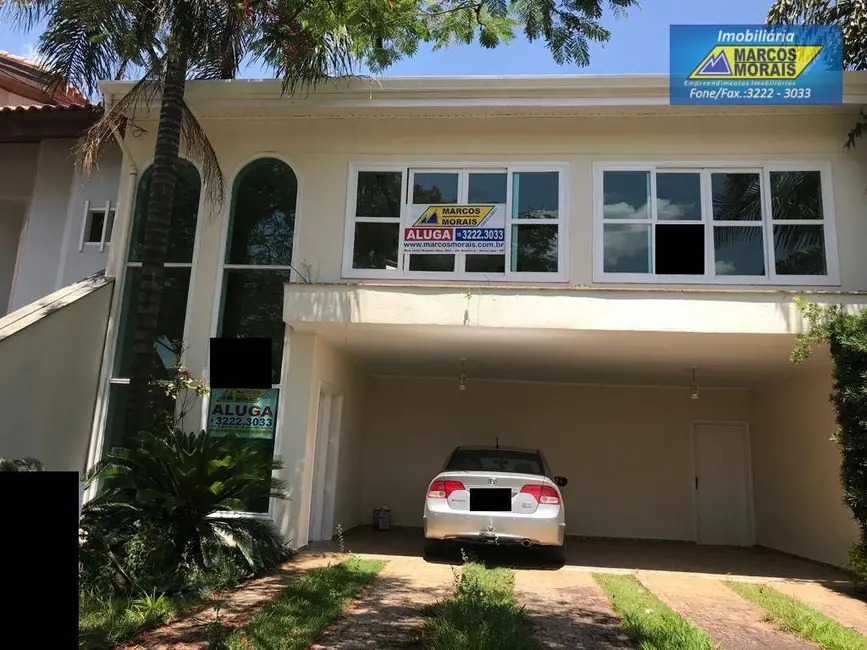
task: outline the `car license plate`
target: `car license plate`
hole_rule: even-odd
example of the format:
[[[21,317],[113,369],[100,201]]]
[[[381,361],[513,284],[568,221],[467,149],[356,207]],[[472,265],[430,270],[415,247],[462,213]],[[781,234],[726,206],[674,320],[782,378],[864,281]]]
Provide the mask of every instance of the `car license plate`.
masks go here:
[[[511,488],[478,488],[469,490],[470,496],[470,511],[506,512],[511,511]]]

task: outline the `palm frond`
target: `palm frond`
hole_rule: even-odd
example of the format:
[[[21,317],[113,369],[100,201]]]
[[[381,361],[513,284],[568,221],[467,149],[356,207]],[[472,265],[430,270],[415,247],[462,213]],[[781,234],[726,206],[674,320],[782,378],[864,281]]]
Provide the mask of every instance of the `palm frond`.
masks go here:
[[[211,210],[209,216],[220,214],[225,194],[225,182],[218,158],[206,134],[189,106],[184,101],[183,106],[183,116],[181,132],[181,137],[188,159],[200,162],[203,181],[206,193],[207,203]]]

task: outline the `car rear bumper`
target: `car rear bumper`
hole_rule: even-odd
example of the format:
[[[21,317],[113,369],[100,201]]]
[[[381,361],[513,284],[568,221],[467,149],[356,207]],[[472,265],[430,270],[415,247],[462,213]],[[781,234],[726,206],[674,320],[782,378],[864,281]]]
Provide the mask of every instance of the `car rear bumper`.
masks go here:
[[[447,512],[427,510],[424,519],[424,530],[426,539],[449,540],[464,540],[487,543],[504,544],[516,544],[528,541],[534,545],[553,546],[562,546],[565,538],[565,522],[562,515],[552,517],[522,516],[509,513],[481,515],[477,513],[461,512]]]

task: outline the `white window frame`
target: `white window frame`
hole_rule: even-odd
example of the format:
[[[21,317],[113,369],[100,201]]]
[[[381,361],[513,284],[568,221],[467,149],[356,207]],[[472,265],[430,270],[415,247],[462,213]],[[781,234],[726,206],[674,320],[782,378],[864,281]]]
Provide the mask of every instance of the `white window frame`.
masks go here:
[[[381,161],[353,161],[349,163],[342,262],[342,277],[346,279],[389,280],[404,284],[428,281],[453,281],[490,284],[529,283],[544,284],[569,282],[569,227],[570,215],[568,203],[569,191],[569,164],[564,162],[458,161],[405,161],[385,163]],[[503,171],[507,174],[506,220],[505,233],[506,261],[505,272],[501,274],[469,273],[458,269],[461,265],[456,258],[456,270],[451,272],[410,271],[401,268],[394,270],[353,268],[354,227],[357,222],[398,223],[398,259],[403,267],[405,255],[402,232],[409,200],[408,191],[408,179],[411,172],[438,172],[485,173]],[[553,224],[558,225],[558,272],[552,273],[510,271],[511,231],[514,224],[538,225]],[[511,213],[513,175],[517,172],[555,172],[559,173],[558,219],[513,219]],[[392,172],[401,174],[401,198],[400,219],[393,219],[355,217],[358,172]]]
[[[593,277],[594,283],[746,285],[771,286],[840,286],[840,276],[831,169],[829,161],[802,160],[798,161],[753,160],[727,161],[698,160],[690,161],[647,160],[643,161],[609,161],[593,163]],[[604,271],[604,223],[638,223],[637,220],[604,220],[603,174],[608,171],[645,171],[651,173],[651,217],[644,221],[651,229],[651,273],[613,273]],[[658,223],[687,224],[703,224],[705,229],[705,275],[658,275],[652,272],[655,265],[654,225]],[[765,263],[765,276],[718,276],[713,273],[715,256],[713,233],[714,225],[746,225],[750,223],[761,223],[763,236]],[[824,225],[826,275],[785,275],[776,273],[773,236],[773,226],[782,224]],[[819,171],[822,193],[823,220],[774,220],[771,213],[770,172]],[[712,212],[711,173],[759,173],[762,186],[762,218],[761,222],[714,222]],[[657,220],[656,174],[669,172],[700,173],[702,178],[702,220]]]
[[[84,215],[80,237],[79,246],[79,252],[83,251],[84,247],[98,247],[100,252],[104,251],[105,245],[110,244],[110,240],[107,236],[110,225],[113,232],[113,222],[117,213],[109,200],[104,207],[92,207],[89,200],[84,202]],[[94,214],[103,214],[104,218],[102,227],[100,240],[96,241],[89,241],[87,237],[89,233]]]

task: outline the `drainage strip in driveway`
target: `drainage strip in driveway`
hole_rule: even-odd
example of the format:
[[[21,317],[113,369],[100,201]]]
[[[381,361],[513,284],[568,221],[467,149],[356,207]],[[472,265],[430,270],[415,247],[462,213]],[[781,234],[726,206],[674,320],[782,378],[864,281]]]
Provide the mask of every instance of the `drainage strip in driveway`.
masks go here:
[[[627,635],[620,626],[620,621],[600,588],[589,573],[578,572],[531,570],[517,570],[515,574],[515,602],[524,607],[540,648],[550,650],[567,648],[577,650],[617,650],[634,648]]]
[[[719,580],[671,573],[638,572],[637,577],[644,586],[678,614],[688,619],[707,634],[710,640],[728,650],[816,650],[817,646],[796,636],[780,631],[771,623],[765,621],[765,612],[756,605],[742,598]]]
[[[324,630],[317,641],[310,646],[310,650],[359,650],[363,648],[374,648],[381,650],[420,648],[423,622],[421,611],[424,606],[448,595],[453,584],[454,575],[450,565],[429,563],[420,558],[390,556],[387,564],[375,580],[338,619]]]

